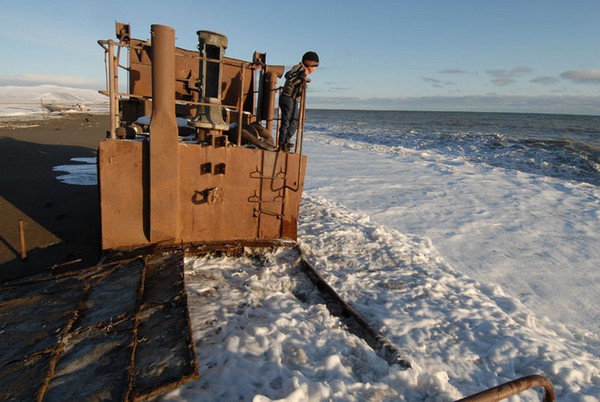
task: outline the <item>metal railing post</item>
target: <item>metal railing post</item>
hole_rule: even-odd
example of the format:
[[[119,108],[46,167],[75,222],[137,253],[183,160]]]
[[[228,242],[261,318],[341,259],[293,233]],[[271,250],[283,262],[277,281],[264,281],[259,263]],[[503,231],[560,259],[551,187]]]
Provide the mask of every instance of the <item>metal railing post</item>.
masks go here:
[[[245,65],[242,64],[240,68],[240,82],[241,80],[240,96],[238,100],[238,127],[237,132],[238,130],[237,141],[237,146],[241,146],[242,132],[243,105],[244,90],[245,78]]]
[[[307,85],[305,80],[302,85],[302,90],[301,94],[300,107],[298,118],[298,128],[296,138],[295,153],[302,154],[302,149],[304,129],[305,114],[306,92]]]
[[[108,80],[109,102],[110,124],[110,135],[111,139],[116,139],[117,118],[118,108],[117,103],[118,105],[117,91],[115,87],[115,71],[114,44],[114,40],[107,40],[108,48],[108,56],[109,58],[108,63],[109,75]]]

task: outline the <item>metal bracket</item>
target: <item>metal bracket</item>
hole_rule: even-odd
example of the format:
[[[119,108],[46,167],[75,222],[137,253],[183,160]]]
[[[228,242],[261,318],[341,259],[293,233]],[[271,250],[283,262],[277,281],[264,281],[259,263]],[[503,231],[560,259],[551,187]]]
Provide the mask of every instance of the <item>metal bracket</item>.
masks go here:
[[[203,175],[207,174],[220,175],[225,175],[226,173],[226,164],[224,163],[219,163],[214,165],[214,171],[213,168],[213,164],[210,162],[209,162],[202,164],[200,167],[200,174]]]
[[[254,171],[250,173],[250,178],[257,179],[262,179],[260,180],[269,179],[273,180],[277,179],[281,179],[285,180],[286,178],[285,172],[282,170],[274,176],[263,176],[262,172],[258,170]]]
[[[280,220],[283,218],[283,214],[280,214],[272,212],[262,210],[258,209],[254,209],[254,213],[253,216],[256,217],[260,216],[262,214],[275,217]]]
[[[222,203],[224,200],[224,191],[220,188],[216,187],[214,188],[206,189],[202,191],[196,190],[192,198],[192,203],[196,205],[206,204],[213,205],[218,203]]]

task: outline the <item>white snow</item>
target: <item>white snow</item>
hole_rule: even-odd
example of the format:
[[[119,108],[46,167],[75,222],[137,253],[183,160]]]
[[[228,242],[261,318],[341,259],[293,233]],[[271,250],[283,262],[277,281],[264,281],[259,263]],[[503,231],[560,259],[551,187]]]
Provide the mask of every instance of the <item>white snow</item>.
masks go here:
[[[350,208],[365,212],[375,221],[407,233],[412,233],[427,237],[450,265],[461,272],[482,281],[497,283],[537,313],[569,326],[572,330],[585,329],[600,335],[600,215],[600,189],[595,186],[470,163],[461,158],[450,158],[436,153],[371,146],[334,140],[327,143],[316,135],[304,144],[306,152],[311,158],[308,166],[307,193],[336,201]]]
[[[453,400],[529,374],[544,374],[554,383],[559,401],[597,401],[600,394],[600,354],[598,294],[599,190],[595,187],[490,167],[477,167],[459,159],[450,159],[438,154],[321,140],[316,133],[309,133],[303,149],[310,156],[298,238],[305,255],[336,290],[389,339],[402,348],[414,367],[408,370],[388,365],[361,340],[346,332],[321,304],[304,303],[295,297],[302,281],[285,250],[262,258],[259,262],[222,258],[188,259],[187,282],[193,323],[213,322],[214,334],[197,334],[201,379],[163,396],[163,400],[283,400],[288,401]],[[222,293],[229,305],[194,303],[195,293]],[[531,390],[511,400],[539,400],[538,390]],[[242,285],[243,293],[222,286],[233,281]]]
[[[108,113],[108,97],[90,89],[64,87],[53,85],[40,85],[36,86],[0,86],[0,117],[7,117],[18,116],[25,117],[49,112],[43,109],[42,104],[71,104],[74,106],[78,104],[84,105],[87,109],[88,113]]]
[[[75,185],[97,185],[97,165],[96,157],[78,157],[70,159],[74,164],[55,166],[52,171],[64,173],[55,178],[63,183]]]
[[[558,401],[600,401],[600,273],[600,191],[598,187],[483,165],[474,165],[463,159],[426,152],[325,139],[308,131],[303,148],[309,159],[299,225],[299,243],[305,255],[330,284],[377,329],[402,349],[414,368],[406,370],[386,364],[364,341],[351,334],[315,297],[294,262],[292,250],[281,250],[261,256],[187,258],[186,280],[191,318],[200,365],[201,379],[160,396],[160,400],[335,401],[450,401],[528,374],[544,374],[555,384]],[[540,400],[537,389],[510,400]]]

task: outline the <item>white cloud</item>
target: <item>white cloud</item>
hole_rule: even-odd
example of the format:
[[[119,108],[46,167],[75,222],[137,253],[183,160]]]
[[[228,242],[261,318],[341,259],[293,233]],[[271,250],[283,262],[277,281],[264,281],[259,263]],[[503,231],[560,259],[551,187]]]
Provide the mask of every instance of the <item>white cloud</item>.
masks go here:
[[[441,71],[438,73],[445,74],[471,74],[470,72],[462,69],[456,68],[450,68]]]
[[[586,83],[595,84],[600,84],[600,69],[589,69],[587,70],[570,70],[562,73],[560,76],[562,78],[568,79],[574,82],[579,83],[588,84]]]
[[[549,76],[540,76],[530,80],[530,82],[545,85],[551,85],[556,83],[559,81],[558,78]]]
[[[503,69],[495,70],[490,70],[485,72],[494,78],[491,81],[494,85],[499,86],[505,86],[510,84],[516,82],[516,78],[529,73],[532,71],[529,67],[520,66],[510,70],[501,70]]]
[[[422,77],[422,81],[429,83],[434,87],[439,88],[443,88],[450,85],[453,85],[454,83],[450,81],[442,81],[434,78],[428,77]]]

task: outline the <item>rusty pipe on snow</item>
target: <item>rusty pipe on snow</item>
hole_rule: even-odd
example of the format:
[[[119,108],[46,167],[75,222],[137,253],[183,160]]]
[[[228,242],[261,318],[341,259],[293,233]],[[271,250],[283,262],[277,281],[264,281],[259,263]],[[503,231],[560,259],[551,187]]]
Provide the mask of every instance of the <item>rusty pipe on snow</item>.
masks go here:
[[[464,398],[455,402],[494,402],[502,400],[532,388],[539,387],[543,387],[543,402],[555,402],[556,399],[555,392],[552,382],[548,379],[540,375],[530,375],[500,385],[470,396]]]

